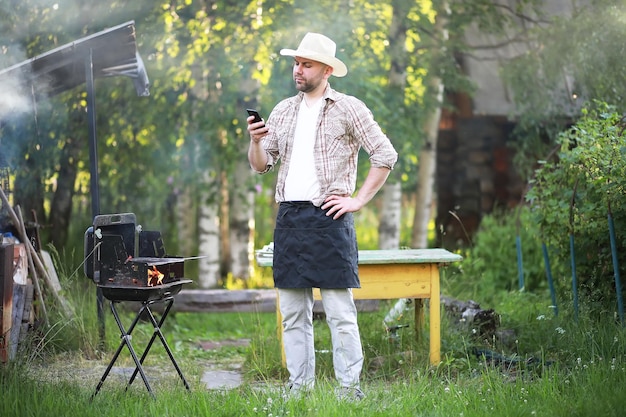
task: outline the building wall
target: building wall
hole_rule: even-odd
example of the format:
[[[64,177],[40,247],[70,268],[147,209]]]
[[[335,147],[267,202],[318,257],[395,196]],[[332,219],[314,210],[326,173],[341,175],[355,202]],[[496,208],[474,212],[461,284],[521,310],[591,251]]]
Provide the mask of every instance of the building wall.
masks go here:
[[[515,207],[521,200],[525,187],[524,183],[516,172],[513,165],[513,150],[509,145],[511,133],[515,125],[505,118],[496,116],[476,116],[478,117],[458,118],[450,129],[441,130],[438,138],[436,182],[437,205],[436,223],[440,238],[438,245],[445,247],[454,247],[467,243],[478,227],[483,216],[498,207]]]
[[[528,31],[540,25],[548,25],[550,20],[556,16],[563,18],[571,15],[572,11],[587,4],[589,0],[546,0],[542,5],[542,15],[523,19],[519,16],[512,16],[510,28],[503,34],[496,36],[481,32],[478,27],[470,27],[465,34],[465,39],[473,53],[457,57],[460,66],[475,86],[472,96],[450,93],[447,99],[454,104],[455,113],[443,111],[438,140],[436,183],[437,202],[436,223],[440,246],[453,247],[467,243],[479,226],[481,219],[498,207],[514,207],[521,201],[526,185],[515,171],[513,164],[514,150],[509,147],[517,113],[512,95],[501,79],[500,72],[505,63],[527,52],[529,45],[527,38]],[[497,0],[511,11],[517,10],[517,0]],[[567,88],[571,82],[564,73],[562,83],[557,84],[561,88]]]

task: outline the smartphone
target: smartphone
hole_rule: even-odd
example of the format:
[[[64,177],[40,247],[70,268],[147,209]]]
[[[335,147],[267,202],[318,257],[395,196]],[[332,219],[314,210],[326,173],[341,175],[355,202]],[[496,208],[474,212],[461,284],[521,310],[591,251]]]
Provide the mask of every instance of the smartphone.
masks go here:
[[[246,109],[248,113],[249,116],[254,116],[254,118],[253,122],[255,123],[263,120],[257,110],[253,109]]]

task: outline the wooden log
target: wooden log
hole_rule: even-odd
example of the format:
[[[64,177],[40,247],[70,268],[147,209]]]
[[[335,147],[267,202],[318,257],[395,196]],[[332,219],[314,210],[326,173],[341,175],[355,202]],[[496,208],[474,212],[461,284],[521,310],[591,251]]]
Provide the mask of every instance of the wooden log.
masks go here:
[[[14,251],[13,264],[14,268],[13,273],[13,277],[14,283],[21,285],[26,285],[28,280],[28,259],[25,244],[19,243],[14,245]]]
[[[12,317],[13,305],[12,301],[13,289],[13,267],[14,245],[0,245],[0,289],[2,296],[2,319],[0,323],[0,362],[7,362],[9,358],[9,339],[12,322]]]
[[[19,225],[28,250],[29,258],[29,264],[32,270],[33,281],[37,290],[39,285],[36,273],[34,266],[36,266],[43,276],[45,281],[54,297],[61,307],[63,312],[67,318],[73,318],[74,314],[72,307],[66,299],[57,290],[50,276],[39,255],[30,241],[27,236],[24,223],[19,206],[17,206],[17,214],[19,217]],[[42,310],[44,314],[44,319],[47,325],[48,323],[48,316],[44,306],[42,304]],[[39,301],[43,304],[43,298]]]
[[[37,272],[34,267],[32,252],[34,251],[31,243],[26,233],[21,213],[18,206],[17,214],[8,204],[8,199],[5,203],[8,207],[10,213],[13,213],[12,216],[14,222],[14,226],[18,228],[21,239],[27,248],[27,257],[31,275],[41,307],[44,321],[48,327],[49,323],[47,311],[43,298],[43,293],[39,284],[39,280],[37,274]],[[0,192],[2,192],[2,196],[4,196],[4,191],[3,193],[0,187]],[[51,293],[56,294],[53,289]],[[34,256],[37,260],[40,258]],[[7,197],[3,197],[4,200]]]
[[[60,292],[62,289],[52,258],[49,252],[41,249],[40,253],[43,265],[48,274],[49,279],[49,283],[56,292]]]
[[[173,308],[176,311],[193,312],[275,312],[277,299],[276,290],[272,289],[244,290],[236,290],[214,289],[212,290],[184,290],[175,296],[175,302]],[[354,300],[358,311],[378,311],[378,300]],[[314,305],[313,312],[317,314],[324,314],[323,305],[321,301],[315,301]]]
[[[275,311],[276,305],[276,294],[275,290],[238,290],[214,289],[212,290],[183,290],[175,296],[175,300],[174,307],[176,311],[195,312],[268,312]]]
[[[9,345],[9,360],[13,360],[16,356],[18,348],[21,326],[24,310],[26,295],[26,285],[14,284],[13,293],[12,325],[10,330]]]
[[[45,323],[48,324],[48,318],[46,308],[43,299],[43,297],[35,271],[32,264],[32,258],[30,255],[31,248],[34,252],[34,250],[30,241],[25,231],[24,223],[18,217],[15,211],[10,204],[4,190],[0,186],[0,198],[2,201],[4,206],[8,212],[14,225],[18,230],[20,238],[26,246],[29,262],[29,266],[32,270],[34,284],[44,317]],[[57,295],[53,290],[52,293]],[[38,256],[36,259],[39,260]]]
[[[227,312],[250,313],[276,313],[276,290],[272,289],[233,290],[221,289],[212,289],[208,290],[198,289],[183,290],[175,296],[175,301],[172,307],[172,311],[183,312],[209,312],[214,313]],[[379,307],[379,300],[354,300],[359,312],[377,311]],[[313,310],[314,314],[324,314],[323,306],[321,301],[315,301]],[[158,304],[152,308],[156,311],[161,311]],[[138,303],[132,307],[138,307]]]
[[[34,293],[34,286],[31,284],[27,284],[25,288],[25,296],[24,309],[23,313],[21,327],[20,325],[19,344],[27,340],[29,330],[34,323],[34,311],[33,307]]]

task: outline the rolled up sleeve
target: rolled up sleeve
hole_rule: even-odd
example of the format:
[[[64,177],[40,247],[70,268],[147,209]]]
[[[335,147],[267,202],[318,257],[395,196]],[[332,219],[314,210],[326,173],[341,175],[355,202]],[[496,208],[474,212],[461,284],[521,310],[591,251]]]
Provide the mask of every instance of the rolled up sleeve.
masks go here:
[[[375,120],[370,110],[360,100],[352,98],[351,105],[353,109],[350,113],[353,117],[354,134],[363,148],[369,155],[370,162],[373,167],[384,167],[392,170],[399,156],[390,140],[382,130],[379,125]]]

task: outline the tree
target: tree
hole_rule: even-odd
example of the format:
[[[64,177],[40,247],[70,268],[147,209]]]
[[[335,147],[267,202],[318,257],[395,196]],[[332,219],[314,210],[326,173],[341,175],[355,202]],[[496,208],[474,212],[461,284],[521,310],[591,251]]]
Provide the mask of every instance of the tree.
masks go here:
[[[625,18],[623,12],[624,2],[620,0],[595,0],[582,3],[574,2],[569,15],[553,17],[549,25],[535,25],[527,33],[527,52],[512,59],[503,69],[502,74],[512,92],[518,110],[519,126],[516,133],[520,139],[517,146],[523,171],[530,177],[537,160],[545,157],[553,146],[553,139],[563,127],[574,122],[578,118],[583,107],[593,108],[596,100],[620,106],[625,101],[626,81],[626,71],[619,57],[623,56],[626,48],[622,41],[626,32]],[[527,88],[530,84],[537,88]]]
[[[127,79],[98,80],[96,92],[100,165],[103,212],[134,211],[146,227],[162,229],[170,253],[194,254],[210,254],[199,266],[207,280],[203,285],[210,286],[233,270],[244,279],[248,270],[244,263],[251,255],[251,196],[258,185],[257,201],[270,202],[270,207],[256,207],[264,212],[262,222],[271,223],[273,176],[253,177],[245,163],[245,107],[258,107],[266,117],[277,101],[294,93],[289,59],[279,59],[277,51],[301,38],[308,31],[324,32],[339,42],[339,56],[350,64],[350,77],[331,80],[333,87],[362,99],[369,106],[401,155],[389,182],[392,198],[383,198],[384,202],[397,202],[398,189],[413,195],[418,186],[432,195],[432,164],[427,163],[434,153],[420,153],[421,145],[435,146],[438,113],[443,105],[441,89],[470,91],[456,59],[464,50],[463,31],[472,23],[495,33],[511,23],[512,9],[487,1],[451,2],[449,15],[442,3],[393,1],[381,2],[354,0],[308,2],[303,0],[240,1],[214,0],[174,1],[162,3],[120,1],[94,6],[94,13],[87,13],[91,3],[77,0],[62,0],[56,8],[37,7],[35,2],[24,1],[3,17],[8,23],[2,45],[22,44],[30,56],[120,22],[130,14],[136,18],[138,47],[151,79],[151,97],[139,101]],[[89,192],[85,127],[82,119],[84,92],[78,89],[47,103],[38,103],[37,123],[14,129],[12,124],[3,123],[2,150],[10,138],[27,137],[23,142],[11,143],[12,154],[18,156],[15,168],[22,206],[35,209],[41,222],[48,227],[49,219],[72,219],[56,223],[60,246],[64,228],[81,246],[83,229],[91,221],[88,208]],[[431,207],[429,194],[421,194],[421,217],[413,222],[423,237]],[[381,220],[381,239],[388,229],[392,240],[384,246],[398,247],[398,215],[381,215],[394,221],[388,226]],[[41,25],[17,25],[23,16],[30,16]],[[426,172],[418,181],[418,166]]]
[[[436,14],[433,29],[433,38],[437,40],[431,54],[430,67],[428,73],[428,80],[426,86],[427,95],[433,103],[427,110],[424,126],[425,139],[422,144],[419,159],[418,186],[415,201],[415,212],[413,224],[412,247],[419,248],[425,248],[428,244],[428,225],[432,215],[434,180],[436,169],[436,154],[441,108],[443,104],[444,84],[439,66],[445,53],[445,46],[448,40],[448,16],[450,12],[447,1],[442,0],[436,8]]]
[[[407,85],[406,75],[407,71],[407,52],[406,48],[407,30],[407,22],[411,5],[403,1],[391,1],[392,17],[389,29],[390,51],[390,65],[388,77],[388,100],[397,111],[393,121],[405,120],[407,115],[404,92]],[[379,229],[379,249],[394,249],[400,247],[401,207],[402,200],[401,179],[395,172],[388,180],[382,191],[383,195]]]

